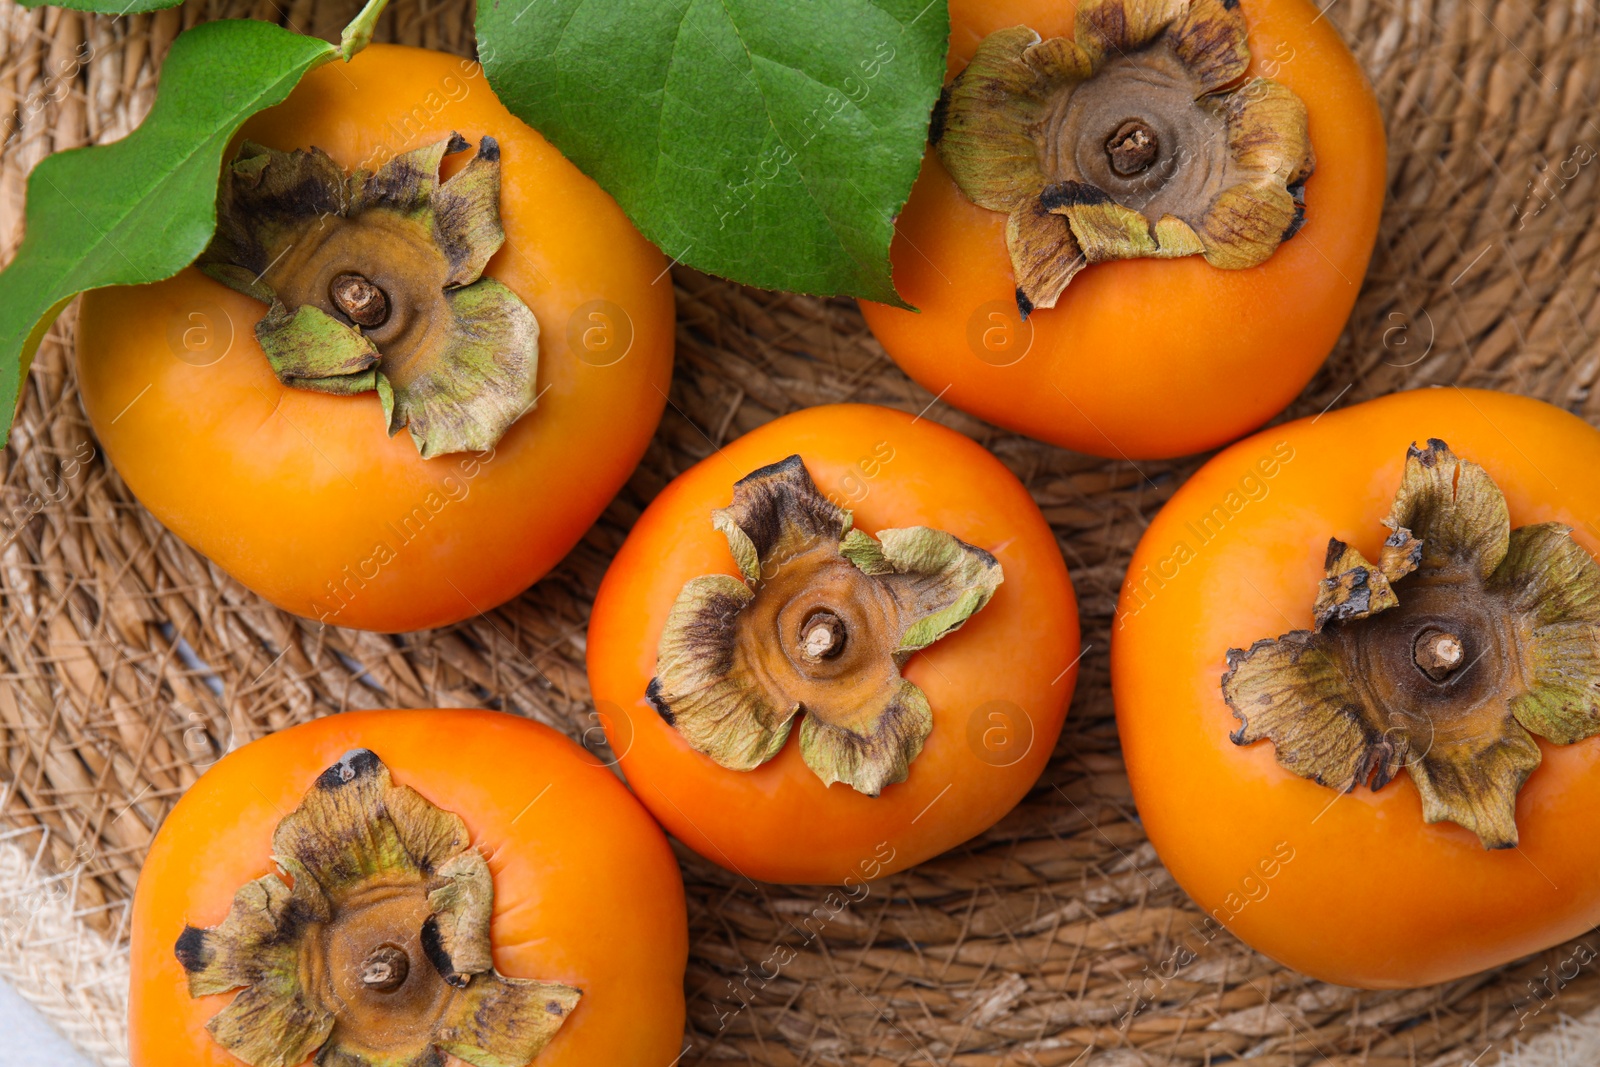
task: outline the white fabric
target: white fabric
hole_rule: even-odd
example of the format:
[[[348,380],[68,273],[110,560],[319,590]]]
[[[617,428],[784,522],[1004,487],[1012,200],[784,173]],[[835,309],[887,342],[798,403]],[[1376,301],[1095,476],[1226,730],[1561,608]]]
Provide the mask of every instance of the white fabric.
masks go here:
[[[7,1036],[5,1042],[0,1044],[0,1067],[38,1067],[45,1064],[54,1067],[93,1067],[87,1059],[46,1023],[42,1015],[7,984],[0,981],[0,1032]]]

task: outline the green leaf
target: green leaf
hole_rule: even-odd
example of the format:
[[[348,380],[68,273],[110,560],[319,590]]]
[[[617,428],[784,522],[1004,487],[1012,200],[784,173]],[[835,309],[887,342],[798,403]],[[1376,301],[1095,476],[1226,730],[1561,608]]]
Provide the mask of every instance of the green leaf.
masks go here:
[[[679,262],[747,284],[817,294],[846,294],[897,303],[888,258],[894,218],[905,202],[920,165],[930,114],[942,84],[949,24],[946,0],[480,0],[477,18],[478,49],[491,85],[508,108],[540,131],[615,198],[645,234]]]
[[[21,7],[32,9],[46,5],[65,8],[78,11],[105,14],[116,16],[143,13],[179,6],[184,0],[20,0]]]
[[[104,286],[147,283],[170,277],[193,261],[205,248],[215,228],[217,190],[223,152],[234,134],[251,115],[284,100],[308,70],[339,55],[337,47],[260,21],[228,20],[201,24],[177,37],[164,64],[156,102],[141,126],[119,142],[63,152],[40,161],[28,180],[24,239],[11,265],[0,273],[0,439],[9,432],[23,379],[42,337],[63,307],[79,292]]]

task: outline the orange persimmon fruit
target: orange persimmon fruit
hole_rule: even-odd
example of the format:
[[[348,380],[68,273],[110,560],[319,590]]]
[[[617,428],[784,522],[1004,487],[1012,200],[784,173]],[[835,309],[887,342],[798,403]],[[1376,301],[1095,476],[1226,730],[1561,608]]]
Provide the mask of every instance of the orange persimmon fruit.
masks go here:
[[[1219,453],[1178,491],[1149,526],[1130,564],[1113,633],[1112,668],[1118,726],[1137,808],[1150,839],[1173,875],[1208,915],[1202,941],[1225,927],[1258,950],[1318,979],[1355,987],[1408,987],[1453,980],[1562,942],[1600,921],[1600,738],[1600,569],[1592,558],[1600,546],[1600,433],[1573,415],[1537,400],[1494,392],[1441,388],[1396,394],[1263,431]]]
[[[1056,744],[1074,685],[1079,641],[1074,595],[1056,539],[1026,489],[994,456],[970,439],[925,419],[871,405],[830,405],[788,414],[732,441],[673,481],[643,513],[604,578],[590,620],[586,650],[591,687],[608,739],[633,790],[670,832],[709,860],[756,879],[853,887],[941,853],[994,824],[1032,788]]]
[[[244,746],[209,768],[166,817],[142,870],[133,906],[129,1048],[134,1067],[236,1067],[238,1062],[300,1064],[319,1052],[341,1063],[424,1062],[430,1045],[478,1062],[536,1062],[541,1066],[670,1062],[682,1048],[687,928],[681,876],[665,837],[612,773],[587,752],[547,727],[504,713],[469,710],[350,711],[279,731]]]
[[[891,357],[920,384],[964,411],[1041,440],[1111,458],[1169,457],[1216,447],[1260,425],[1288,405],[1326,358],[1353,307],[1375,239],[1386,181],[1385,135],[1372,91],[1351,53],[1318,8],[1305,0],[1197,0],[1176,6],[1148,1],[954,0],[948,76],[956,80],[984,47],[986,59],[965,82],[977,99],[964,100],[955,81],[934,121],[934,141],[897,226],[892,251],[895,286],[914,311],[863,302],[866,320]],[[1243,170],[1243,201],[1264,218],[1241,226],[1240,211],[1207,214],[1221,188],[1203,182]],[[1162,27],[1188,35],[1174,52],[1161,40],[1131,44],[1109,28]],[[1023,112],[998,115],[987,111],[998,88],[1023,94]],[[1008,218],[1021,224],[1023,276],[1008,254]],[[1243,15],[1249,66],[1233,53],[1239,28],[1213,29]],[[1080,106],[1066,94],[1092,62]],[[951,175],[950,160],[971,173],[963,186]],[[1048,43],[1023,57],[1031,31]],[[1102,88],[1131,71],[1136,86]],[[1018,302],[1025,289],[1035,306],[1025,317]],[[1150,86],[1175,80],[1180,88],[1163,94]],[[1252,99],[1267,107],[1244,123]],[[1186,160],[1226,152],[1202,167]],[[1140,6],[1140,18],[1112,9]],[[1190,68],[1175,75],[1175,54]],[[1241,232],[1257,244],[1238,249]]]
[[[83,403],[107,457],[138,498],[163,524],[234,577],[285,610],[329,623],[392,632],[439,626],[490,609],[522,591],[560,561],[635,469],[663,410],[672,365],[674,303],[664,257],[641,236],[607,194],[500,104],[474,61],[416,48],[372,44],[350,61],[313,69],[284,103],[250,119],[229,151],[220,231],[200,265],[158,284],[98,290],[82,298],[77,349]],[[472,229],[459,225],[463,203],[486,214]],[[359,167],[374,173],[364,183],[340,184]],[[469,401],[455,396],[465,379],[475,384]],[[276,293],[285,313],[264,302]]]

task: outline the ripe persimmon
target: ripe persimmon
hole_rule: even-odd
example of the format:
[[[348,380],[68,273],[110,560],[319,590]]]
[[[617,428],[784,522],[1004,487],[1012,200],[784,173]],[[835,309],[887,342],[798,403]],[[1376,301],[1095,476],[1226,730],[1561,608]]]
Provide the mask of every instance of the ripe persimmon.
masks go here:
[[[167,816],[141,872],[133,907],[129,1036],[133,1067],[229,1067],[334,1062],[347,1065],[440,1062],[441,1050],[472,1064],[669,1064],[680,1052],[685,1014],[686,913],[679,869],[662,833],[606,766],[553,730],[507,714],[468,710],[349,711],[283,730],[246,745],[208,769]]]
[[[472,61],[415,48],[372,44],[347,64],[328,64],[309,73],[286,101],[249,121],[227,157],[218,233],[198,265],[161,284],[98,290],[82,298],[77,356],[84,405],[108,458],[141,502],[172,531],[247,586],[288,611],[338,625],[397,632],[446,624],[501,604],[546,573],[582,535],[634,469],[663,411],[673,352],[673,298],[664,258],[635,229],[608,195],[500,104]]]
[[[591,616],[587,644],[589,677],[599,716],[632,789],[670,832],[711,861],[755,879],[857,886],[951,848],[993,824],[1030,790],[1054,748],[1075,682],[1078,632],[1074,594],[1054,535],[1025,488],[996,458],[972,440],[924,419],[870,405],[831,405],[786,415],[730,443],[673,481],[641,516],[604,579]]]
[[[1343,985],[1402,988],[1452,980],[1562,942],[1600,921],[1600,583],[1600,533],[1600,431],[1541,401],[1500,393],[1449,388],[1400,393],[1264,431],[1219,453],[1176,493],[1147,529],[1130,565],[1113,634],[1112,669],[1118,724],[1135,801],[1150,839],[1175,878],[1210,916],[1203,938],[1225,927],[1258,950],[1314,977]]]
[[[892,254],[895,285],[914,311],[863,302],[865,318],[891,357],[918,382],[960,409],[1041,440],[1108,457],[1167,457],[1216,447],[1261,424],[1288,404],[1324,361],[1348,319],[1374,243],[1387,180],[1383,123],[1365,76],[1326,18],[1307,0],[1003,0],[954,0],[947,91],[936,113],[921,173],[898,223]]]

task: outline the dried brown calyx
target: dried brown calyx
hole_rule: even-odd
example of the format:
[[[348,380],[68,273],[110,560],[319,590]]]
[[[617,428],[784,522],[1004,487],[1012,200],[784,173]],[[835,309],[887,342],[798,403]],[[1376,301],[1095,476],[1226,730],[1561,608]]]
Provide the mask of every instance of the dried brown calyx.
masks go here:
[[[206,1027],[232,1055],[255,1067],[291,1067],[313,1055],[324,1067],[442,1067],[445,1052],[478,1067],[524,1067],[549,1042],[579,1001],[581,990],[562,984],[503,977],[492,967],[489,931],[493,900],[492,876],[484,857],[470,845],[463,820],[437,808],[410,788],[393,784],[385,765],[369,750],[354,750],[319,776],[300,806],[280,822],[274,834],[274,859],[290,882],[271,874],[241,887],[223,924],[209,929],[186,928],[175,946],[193,996],[241,991]]]
[[[1443,441],[1409,449],[1403,479],[1385,524],[1391,531],[1375,565],[1343,541],[1331,540],[1314,610],[1315,630],[1298,630],[1229,654],[1222,692],[1241,725],[1232,740],[1241,745],[1269,737],[1285,769],[1346,791],[1367,783],[1378,790],[1406,767],[1421,794],[1426,822],[1451,821],[1477,833],[1486,849],[1516,846],[1515,802],[1518,790],[1542,757],[1532,734],[1565,745],[1600,733],[1600,567],[1558,522],[1511,528],[1505,498],[1484,468],[1455,456]]]
[[[932,713],[921,689],[901,676],[900,668],[911,655],[959,627],[987,603],[1004,576],[994,556],[942,531],[921,527],[881,530],[875,538],[851,527],[852,515],[823,498],[797,454],[735,482],[732,505],[712,513],[744,578],[713,574],[689,581],[674,604],[660,641],[657,668],[646,694],[654,707],[696,749],[726,768],[749,771],[776,756],[799,714],[801,756],[826,785],[841,781],[874,797],[888,785],[904,780],[932,727]]]
[[[373,173],[361,170],[349,175],[317,148],[284,153],[246,141],[222,182],[217,233],[199,263],[206,274],[269,305],[255,333],[279,381],[290,386],[346,396],[377,390],[391,436],[406,427],[423,456],[491,448],[517,418],[534,407],[539,329],[533,314],[511,289],[481,273],[505,239],[499,216],[500,156],[495,139],[484,136],[474,157],[446,182],[438,180],[442,158],[470,147],[458,134],[450,139],[397,156]]]
[[[1009,214],[1007,233],[1020,312],[1052,307],[1074,275],[1087,263],[1127,258],[1202,255],[1214,266],[1235,270],[1260,264],[1298,229],[1303,219],[1302,190],[1314,167],[1304,104],[1286,87],[1262,77],[1244,81],[1249,58],[1245,23],[1236,0],[1087,0],[1077,8],[1074,37],[1045,39],[1024,25],[996,32],[983,40],[972,60],[948,88],[933,122],[934,142],[944,165],[967,197],[980,206]]]

